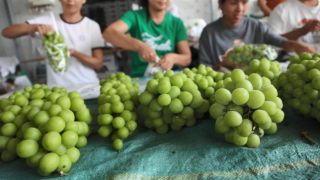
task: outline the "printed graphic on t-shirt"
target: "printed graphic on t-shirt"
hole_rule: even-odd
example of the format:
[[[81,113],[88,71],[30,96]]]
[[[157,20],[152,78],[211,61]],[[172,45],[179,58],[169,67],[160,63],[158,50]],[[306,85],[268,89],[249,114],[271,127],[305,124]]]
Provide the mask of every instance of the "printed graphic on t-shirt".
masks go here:
[[[142,37],[144,42],[148,45],[155,50],[160,51],[170,51],[172,50],[171,45],[171,40],[169,39],[164,43],[162,43],[158,44],[160,43],[158,42],[163,40],[163,36],[161,35],[157,37],[154,37],[146,32],[144,32],[143,34],[142,32]]]

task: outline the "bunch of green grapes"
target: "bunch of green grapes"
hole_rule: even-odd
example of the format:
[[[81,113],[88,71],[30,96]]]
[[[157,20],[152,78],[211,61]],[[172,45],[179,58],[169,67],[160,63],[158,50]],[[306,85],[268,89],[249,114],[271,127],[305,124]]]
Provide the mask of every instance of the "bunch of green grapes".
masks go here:
[[[265,45],[252,45],[238,46],[234,47],[234,48],[232,52],[228,54],[228,58],[229,62],[236,64],[243,63],[247,65],[249,65],[250,61],[254,59],[260,59],[265,58],[272,59],[272,60],[276,59],[278,55],[277,54],[276,50],[269,46],[264,44]]]
[[[248,66],[247,64],[244,68],[244,70],[245,74],[249,75],[253,73],[256,73],[262,76],[262,77],[266,77],[272,81],[273,80],[279,76],[282,70],[282,66],[280,65],[278,61],[270,61],[270,60],[266,58],[262,58],[261,60],[255,59],[251,61],[250,62]]]
[[[231,80],[227,82],[226,87],[221,87],[216,90],[215,94],[214,104],[212,104],[209,111],[211,116],[216,119],[215,128],[216,132],[220,135],[224,135],[227,142],[232,143],[238,146],[242,146],[246,145],[251,148],[257,148],[260,144],[260,139],[266,134],[271,135],[277,133],[277,123],[281,123],[284,118],[284,114],[282,110],[283,106],[282,100],[278,96],[278,90],[272,85],[270,81],[263,81],[263,77],[258,74],[254,73],[247,77],[242,70],[236,69],[231,74]]]
[[[303,53],[300,56],[296,55],[289,58],[291,62],[289,66],[287,71],[282,73],[279,77],[272,82],[278,89],[279,93],[283,99],[288,101],[288,105],[294,109],[295,109],[297,113],[301,115],[310,116],[316,119],[320,122],[320,92],[319,94],[320,86],[320,53],[315,54]]]
[[[90,110],[86,106],[81,96],[78,92],[72,92],[68,93],[65,88],[54,87],[50,90],[47,86],[43,85],[35,84],[33,88],[29,86],[25,88],[25,92],[17,91],[7,99],[1,101],[0,106],[1,112],[0,119],[2,123],[0,134],[0,143],[1,161],[8,162],[14,161],[18,157],[25,158],[28,165],[32,168],[37,168],[38,172],[41,176],[48,176],[55,171],[64,174],[69,171],[71,167],[80,157],[80,153],[78,149],[87,145],[87,137],[91,132],[90,124],[92,123],[92,118]]]
[[[105,138],[111,135],[112,140],[114,149],[120,151],[123,147],[123,140],[129,137],[135,131],[137,127],[137,123],[138,115],[137,108],[139,105],[139,84],[134,82],[132,84],[130,76],[125,75],[123,72],[118,72],[120,73],[110,75],[109,78],[100,82],[101,86],[100,90],[101,94],[98,99],[99,109],[98,124],[101,126],[98,131],[101,137]]]
[[[63,36],[62,37],[60,33],[56,33],[52,34],[51,32],[47,32],[45,36],[43,38],[43,46],[44,48],[47,52],[47,56],[49,60],[49,64],[53,69],[56,73],[65,71],[66,73],[67,69],[67,62],[68,56],[69,54],[67,45],[65,44]]]
[[[210,105],[208,100],[204,99],[203,98],[197,86],[192,79],[188,78],[185,74],[181,73],[175,74],[171,69],[164,74],[162,72],[158,72],[154,75],[154,79],[152,79],[148,82],[145,90],[139,97],[140,104],[142,105],[142,113],[144,117],[143,125],[148,128],[154,128],[158,134],[166,134],[170,128],[174,131],[179,131],[183,126],[191,127],[196,124],[196,119],[202,118],[204,114],[208,111]]]

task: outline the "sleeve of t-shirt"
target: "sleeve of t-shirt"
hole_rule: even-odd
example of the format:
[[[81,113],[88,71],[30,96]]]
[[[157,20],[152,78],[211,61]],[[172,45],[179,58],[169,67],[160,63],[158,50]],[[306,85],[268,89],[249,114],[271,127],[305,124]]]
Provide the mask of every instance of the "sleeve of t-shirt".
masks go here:
[[[187,41],[188,39],[185,27],[183,21],[179,18],[178,17],[177,25],[176,38],[175,43],[177,43],[181,41]]]
[[[268,26],[271,30],[277,34],[281,35],[287,33],[288,29],[287,31],[286,27],[285,17],[289,15],[283,15],[283,9],[281,4],[280,4],[273,10],[269,18],[268,22]]]
[[[29,20],[27,20],[26,23],[31,24],[40,24],[51,25],[52,23],[52,21],[50,17],[48,16],[40,16],[33,19]]]
[[[209,38],[209,34],[207,28],[205,28],[202,33],[199,42],[199,58],[200,64],[203,64],[207,66],[214,66],[214,64],[212,64],[211,59],[213,59],[213,57],[211,55],[211,44]]]
[[[91,29],[90,27],[91,39],[91,48],[94,49],[99,49],[103,47],[104,46],[104,42],[101,31],[99,24],[98,25],[95,21],[92,25]]]
[[[121,17],[120,20],[124,22],[128,25],[129,29],[129,30],[135,27],[136,23],[135,11],[131,10],[130,10]]]
[[[286,38],[279,35],[275,33],[269,28],[264,24],[261,23],[262,28],[263,28],[264,37],[264,41],[267,45],[268,44],[278,47],[282,47],[283,43],[287,40]]]

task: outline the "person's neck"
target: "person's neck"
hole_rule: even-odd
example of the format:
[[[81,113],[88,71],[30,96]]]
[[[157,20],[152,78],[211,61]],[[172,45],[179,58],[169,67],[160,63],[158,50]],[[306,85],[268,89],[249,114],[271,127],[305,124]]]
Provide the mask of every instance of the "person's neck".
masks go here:
[[[159,25],[160,24],[164,21],[166,14],[166,10],[160,11],[153,10],[150,6],[148,10],[149,10],[150,17],[155,23]]]
[[[221,19],[222,23],[229,27],[235,27],[239,25],[240,25],[241,21],[234,23],[231,21],[227,20],[225,16],[224,15]]]
[[[318,5],[319,1],[317,0],[300,0],[300,2],[301,2],[305,5],[309,7],[316,7]]]
[[[80,21],[81,21],[81,20],[83,17],[80,12],[76,13],[63,13],[62,16],[63,20],[69,23],[76,23]]]

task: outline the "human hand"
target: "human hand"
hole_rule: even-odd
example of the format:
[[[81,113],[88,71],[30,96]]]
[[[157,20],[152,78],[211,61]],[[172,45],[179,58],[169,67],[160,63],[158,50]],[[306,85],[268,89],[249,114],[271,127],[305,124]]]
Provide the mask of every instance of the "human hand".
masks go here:
[[[320,21],[316,20],[310,20],[300,29],[302,30],[302,34],[304,34],[304,35],[310,32],[313,32],[320,31]]]
[[[73,49],[69,49],[70,56],[73,56],[74,55],[76,51]]]
[[[39,32],[39,34],[44,36],[44,34],[45,36],[47,32],[51,32],[53,35],[55,31],[54,30],[52,26],[50,25],[37,24],[35,27],[35,32]]]
[[[147,62],[156,62],[158,56],[156,52],[156,51],[146,44],[143,43],[143,44],[140,48],[138,52],[140,56],[142,59],[143,60]]]
[[[160,60],[158,64],[162,69],[167,70],[171,70],[173,67],[175,63],[174,59],[174,55],[173,53],[169,53],[169,54],[164,55]]]
[[[300,42],[297,41],[294,46],[294,49],[297,54],[300,54],[304,52],[311,53],[317,53],[317,50],[315,48],[308,45],[304,43]]]

